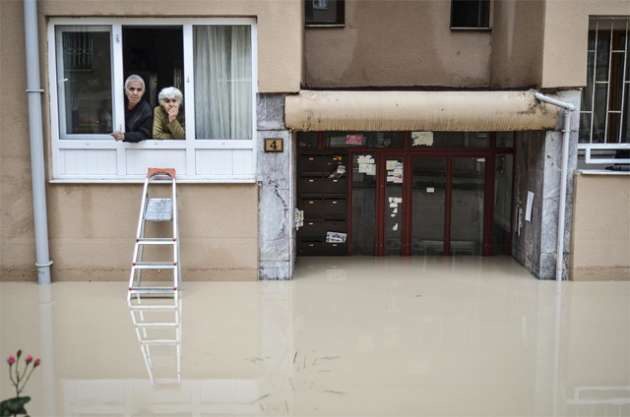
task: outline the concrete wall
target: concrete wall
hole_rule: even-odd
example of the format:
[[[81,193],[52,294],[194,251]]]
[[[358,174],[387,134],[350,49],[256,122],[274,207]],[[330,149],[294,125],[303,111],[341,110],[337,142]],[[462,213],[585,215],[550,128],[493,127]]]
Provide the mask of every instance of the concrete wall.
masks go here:
[[[491,86],[499,88],[527,87],[540,85],[542,77],[542,60],[544,16],[545,0],[499,0],[494,2],[492,38],[491,81]]]
[[[22,1],[0,1],[0,79],[2,83],[0,90],[0,101],[11,104],[2,106],[0,113],[0,123],[3,127],[0,134],[1,145],[0,150],[0,279],[34,279],[36,275],[34,264],[35,258],[30,171],[29,141],[27,134],[27,109],[25,93],[26,85],[25,77],[24,34],[22,27],[23,17]]]
[[[571,264],[570,262],[571,280],[604,280],[623,279],[630,280],[630,175],[593,175],[577,174],[575,178],[575,199]]]
[[[483,87],[489,84],[490,71],[491,37],[490,32],[452,32],[449,27],[450,19],[450,1],[439,0],[421,1],[397,1],[347,0],[346,5],[346,25],[342,28],[305,28],[305,83],[309,88],[342,87],[364,87],[375,86],[388,87],[411,86]]]
[[[40,0],[40,16],[97,16],[152,17],[255,17],[257,21],[258,45],[258,88],[260,93],[285,92],[298,92],[302,76],[302,46],[303,8],[301,0],[278,0],[270,1],[248,0],[208,0],[204,1],[186,0],[171,1],[167,0],[107,0],[98,2],[79,0]],[[2,0],[12,2],[16,0]]]
[[[140,195],[139,185],[48,184],[50,243],[54,280],[127,280]],[[2,106],[0,117],[3,126],[0,153],[0,280],[35,280],[35,256],[27,120],[23,17],[22,2],[17,0],[0,1],[0,77],[3,81],[2,102],[11,104]],[[301,79],[302,39],[302,4],[300,0],[264,1],[211,1],[207,2],[125,1],[88,2],[82,1],[44,1],[40,1],[41,27],[40,37],[42,73],[46,74],[47,59],[44,16],[150,16],[155,16],[158,9],[161,16],[256,16],[258,24],[259,91],[298,91]],[[258,190],[255,184],[243,185],[183,185],[179,188],[183,271],[185,279],[210,279],[233,280],[256,279],[258,275]],[[48,123],[44,122],[45,142],[50,142]],[[46,116],[48,99],[44,97],[44,112]],[[42,76],[42,86],[47,87],[47,78]]]
[[[588,27],[589,15],[597,15],[604,16],[617,15],[626,16],[630,15],[630,0],[546,0],[545,4],[543,65],[542,74],[542,88],[569,87],[578,87],[586,85]]]

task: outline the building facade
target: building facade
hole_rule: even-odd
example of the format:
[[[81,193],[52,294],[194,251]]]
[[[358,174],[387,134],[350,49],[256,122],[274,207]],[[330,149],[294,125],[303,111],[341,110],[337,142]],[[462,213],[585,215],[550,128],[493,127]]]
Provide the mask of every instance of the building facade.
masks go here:
[[[53,280],[125,280],[128,274],[143,177],[148,166],[167,166],[177,168],[184,280],[291,279],[297,256],[323,255],[352,256],[511,255],[540,279],[556,277],[559,221],[564,217],[562,277],[577,279],[630,278],[630,177],[609,165],[623,167],[625,146],[630,142],[628,33],[630,1],[446,1],[292,0],[224,2],[91,2],[40,0],[38,11],[49,235]],[[11,0],[0,4],[3,95],[14,105],[1,110],[3,121],[0,276],[4,279],[34,279],[36,275],[27,119],[23,3]],[[146,80],[146,99],[155,106],[158,89],[172,84],[184,92],[185,140],[147,140],[137,143],[116,143],[109,134],[125,125],[123,79],[136,72]],[[536,91],[574,106],[569,123],[566,199],[562,199],[563,111],[555,105],[537,99]],[[567,201],[561,217],[561,199]]]

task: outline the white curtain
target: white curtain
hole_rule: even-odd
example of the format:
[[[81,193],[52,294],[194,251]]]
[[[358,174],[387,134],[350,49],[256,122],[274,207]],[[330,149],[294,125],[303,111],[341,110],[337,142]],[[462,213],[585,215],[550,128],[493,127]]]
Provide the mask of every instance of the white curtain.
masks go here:
[[[196,139],[252,139],[252,79],[250,26],[194,26],[194,35],[195,109]]]

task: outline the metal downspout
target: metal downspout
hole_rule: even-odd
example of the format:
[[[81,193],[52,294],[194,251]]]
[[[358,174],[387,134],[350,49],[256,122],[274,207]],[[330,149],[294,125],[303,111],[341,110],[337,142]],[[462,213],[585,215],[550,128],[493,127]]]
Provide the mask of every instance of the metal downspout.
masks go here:
[[[45,169],[42,124],[41,98],[43,91],[40,85],[39,47],[38,36],[37,0],[24,0],[24,20],[27,85],[28,110],[32,185],[34,222],[36,250],[36,265],[39,284],[49,284],[51,281],[50,266],[52,262],[49,257],[47,219]]]
[[[559,107],[563,109],[564,116],[563,127],[562,162],[558,222],[557,238],[556,257],[556,281],[561,281],[564,264],[564,243],[565,221],[566,197],[567,191],[568,161],[570,133],[570,122],[571,112],[575,110],[575,106],[573,104],[561,101],[544,95],[536,91],[535,97],[539,100]]]

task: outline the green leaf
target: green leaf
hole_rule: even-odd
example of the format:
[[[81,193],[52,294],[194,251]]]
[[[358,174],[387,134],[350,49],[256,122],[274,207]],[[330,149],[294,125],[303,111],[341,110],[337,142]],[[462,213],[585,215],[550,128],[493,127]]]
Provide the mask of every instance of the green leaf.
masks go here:
[[[9,417],[13,415],[27,415],[27,412],[24,407],[31,399],[30,397],[27,396],[23,397],[16,397],[5,400],[0,403],[0,417]]]

